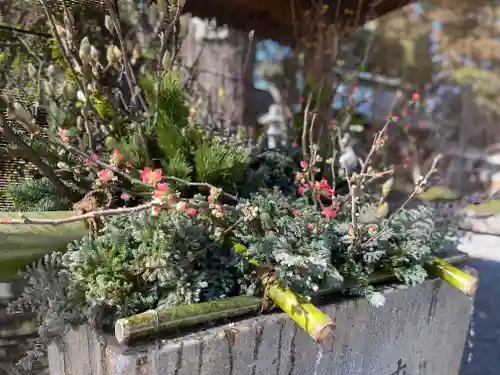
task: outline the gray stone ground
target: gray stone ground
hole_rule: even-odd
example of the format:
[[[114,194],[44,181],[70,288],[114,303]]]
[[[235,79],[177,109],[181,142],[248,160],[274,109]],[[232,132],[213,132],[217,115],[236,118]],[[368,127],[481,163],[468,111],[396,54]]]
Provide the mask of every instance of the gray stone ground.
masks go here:
[[[479,272],[480,282],[476,297],[471,333],[469,340],[469,347],[465,348],[462,367],[459,375],[500,375],[500,236],[473,234],[468,233],[464,239],[460,250],[468,253],[471,257],[470,265]]]

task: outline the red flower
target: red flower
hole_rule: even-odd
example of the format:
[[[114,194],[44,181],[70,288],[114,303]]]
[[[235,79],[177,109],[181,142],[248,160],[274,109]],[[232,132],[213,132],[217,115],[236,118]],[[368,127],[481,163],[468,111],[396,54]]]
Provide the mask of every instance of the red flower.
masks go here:
[[[69,143],[70,140],[68,136],[68,130],[63,128],[60,128],[59,133],[60,139],[61,137],[62,142],[67,143]]]
[[[163,173],[161,169],[157,169],[153,170],[150,168],[145,168],[140,174],[140,175],[142,182],[147,183],[151,183],[152,185],[156,185],[157,183],[163,179]]]
[[[176,210],[180,212],[184,212],[186,209],[186,203],[184,202],[178,202],[176,206]]]
[[[130,199],[131,199],[132,196],[130,194],[126,193],[122,193],[120,197],[122,197],[120,198],[126,201]]]
[[[322,215],[329,220],[337,216],[337,214],[336,210],[331,207],[325,207],[324,209],[323,207]]]
[[[104,169],[98,172],[99,181],[106,182],[113,180],[114,179],[114,175],[112,171],[108,169]]]
[[[303,195],[305,190],[304,187],[300,186],[299,186],[297,190],[297,192],[299,195]]]
[[[93,153],[89,156],[93,159],[93,160],[92,160],[88,159],[90,160],[87,160],[87,165],[92,165],[93,163],[93,161],[94,160],[98,160],[97,159],[99,158],[98,155],[99,154]]]
[[[297,172],[295,177],[296,181],[298,181],[302,179],[302,174],[303,173]]]
[[[420,99],[420,94],[418,92],[414,92],[412,95],[412,100],[415,101],[419,101]]]
[[[123,159],[124,155],[120,153],[118,149],[116,148],[114,148],[112,160],[113,163],[117,165],[120,164]]]
[[[354,230],[352,229],[354,229],[352,225],[350,225],[348,227],[348,231],[350,232]]]
[[[158,215],[160,211],[160,207],[156,206],[154,206],[151,208],[151,212],[152,216],[158,216]]]
[[[307,226],[308,229],[311,230],[314,228],[313,224],[311,223],[310,222]]]
[[[300,161],[300,165],[302,168],[306,168],[308,167],[308,163],[305,161]]]
[[[157,186],[156,190],[153,193],[153,197],[160,200],[163,200],[165,196],[169,189],[169,185],[165,183],[159,183]]]
[[[292,214],[293,217],[296,217],[297,215],[297,211],[293,211]]]
[[[187,208],[186,213],[191,216],[193,216],[197,215],[198,211],[196,209],[192,208]]]

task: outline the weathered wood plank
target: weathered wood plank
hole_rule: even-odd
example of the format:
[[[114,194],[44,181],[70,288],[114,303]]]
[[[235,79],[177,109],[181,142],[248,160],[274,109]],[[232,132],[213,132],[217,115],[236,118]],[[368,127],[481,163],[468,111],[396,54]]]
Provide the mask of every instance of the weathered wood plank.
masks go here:
[[[87,233],[83,221],[55,226],[45,225],[22,225],[0,224],[0,280],[8,280],[15,276],[17,270],[51,252],[65,250],[68,244],[73,241],[82,237]],[[15,212],[0,212],[0,219],[16,218],[19,219],[23,215],[29,218],[36,218],[59,219],[75,215],[75,212],[69,211],[55,211],[53,212],[31,212],[27,213]]]

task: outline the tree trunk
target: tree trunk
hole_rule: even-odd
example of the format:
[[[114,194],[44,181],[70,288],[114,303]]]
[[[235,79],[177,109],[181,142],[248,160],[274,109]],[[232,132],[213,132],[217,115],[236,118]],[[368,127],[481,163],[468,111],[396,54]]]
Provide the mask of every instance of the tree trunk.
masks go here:
[[[194,87],[204,98],[204,111],[211,125],[215,125],[227,134],[243,127],[247,133],[252,130],[256,123],[255,111],[252,111],[250,99],[254,90],[253,83],[253,76],[256,47],[256,42],[251,35],[224,27],[217,27],[204,20],[184,16],[181,21],[187,32],[180,51],[181,66],[187,70],[189,75],[188,79],[194,81]]]

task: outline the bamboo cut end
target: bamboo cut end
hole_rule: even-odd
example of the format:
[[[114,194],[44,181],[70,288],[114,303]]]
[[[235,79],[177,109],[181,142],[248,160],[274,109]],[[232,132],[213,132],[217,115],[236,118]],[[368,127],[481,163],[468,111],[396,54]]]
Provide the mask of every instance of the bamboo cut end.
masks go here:
[[[467,295],[470,297],[474,297],[476,293],[478,286],[478,278],[473,277],[473,279],[470,284],[469,288],[467,292]]]
[[[323,344],[331,339],[333,336],[336,326],[332,321],[321,329],[319,331],[315,338],[315,339],[318,344]]]
[[[115,334],[115,337],[120,344],[125,344],[127,341],[129,336],[127,327],[129,322],[125,319],[118,319],[115,324],[114,330]]]

